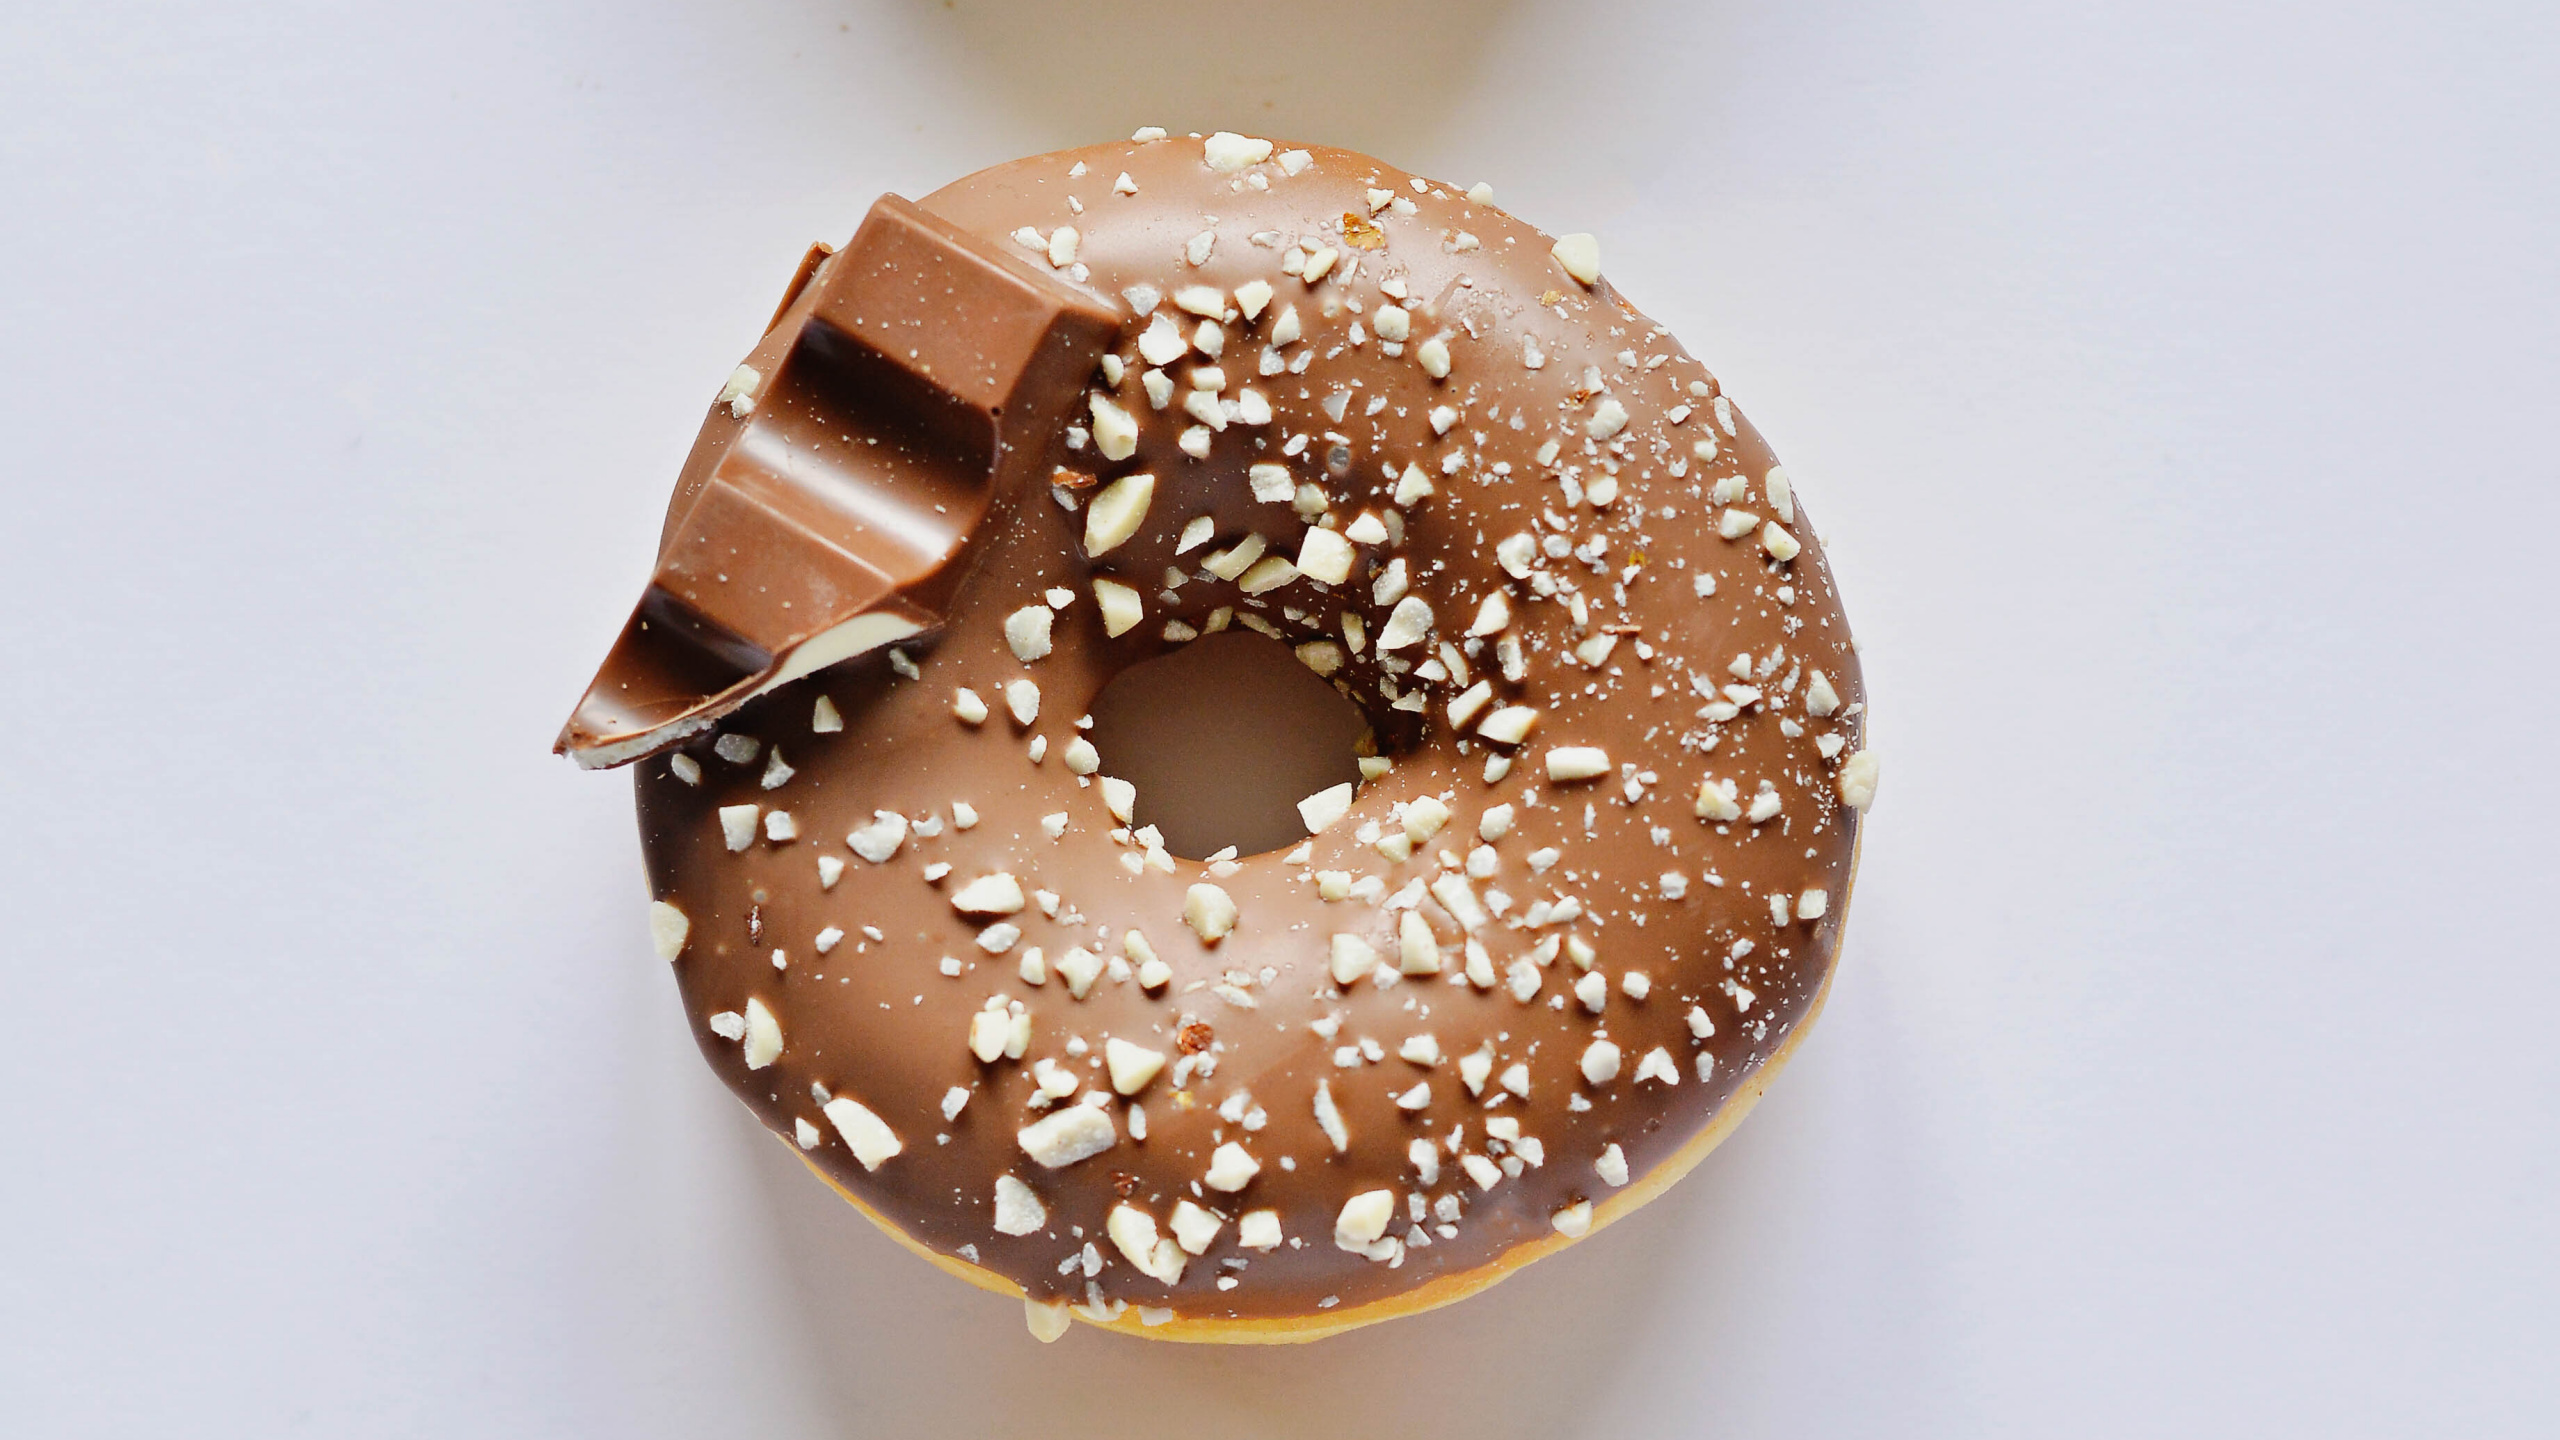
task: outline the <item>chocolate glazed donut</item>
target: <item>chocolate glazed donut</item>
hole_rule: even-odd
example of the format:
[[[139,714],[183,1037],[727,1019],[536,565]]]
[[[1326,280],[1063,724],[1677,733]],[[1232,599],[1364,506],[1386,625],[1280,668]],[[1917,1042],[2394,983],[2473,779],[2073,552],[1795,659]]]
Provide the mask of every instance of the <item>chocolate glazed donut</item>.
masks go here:
[[[1548,238],[1472,195],[1340,150],[1142,132],[1135,140],[998,165],[906,206],[888,200],[844,255],[815,252],[765,343],[723,393],[671,509],[659,580],[616,654],[678,636],[711,661],[610,665],[563,747],[636,767],[655,932],[709,1063],[818,1173],[913,1250],[988,1289],[1023,1296],[1044,1339],[1076,1318],[1160,1339],[1299,1341],[1454,1300],[1628,1212],[1692,1166],[1744,1113],[1817,1013],[1838,953],[1862,810],[1874,791],[1858,662],[1821,548],[1783,470],[1707,371],[1601,278],[1590,237]],[[1260,855],[1178,858],[1087,736],[1096,695],[1120,672],[1222,630],[1271,636],[1361,708],[1374,736],[1359,779],[1304,800],[1304,841]],[[890,231],[961,256],[1020,302],[1000,317],[885,240]],[[758,475],[794,477],[826,503],[716,501],[740,454],[761,445]],[[869,588],[811,581],[853,554]],[[844,635],[844,617],[887,613],[887,627]],[[908,308],[864,305],[862,275]]]

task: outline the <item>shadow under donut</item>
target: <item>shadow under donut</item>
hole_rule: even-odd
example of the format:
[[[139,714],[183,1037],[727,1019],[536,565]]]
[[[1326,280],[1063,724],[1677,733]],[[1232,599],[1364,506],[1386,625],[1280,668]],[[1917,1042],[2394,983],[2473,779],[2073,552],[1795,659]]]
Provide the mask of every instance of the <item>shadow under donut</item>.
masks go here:
[[[1766,1304],[1766,1257],[1752,1258],[1738,1216],[1783,1214],[1807,1206],[1815,1182],[1809,1145],[1750,1146],[1741,1132],[1725,1153],[1605,1234],[1524,1269],[1488,1292],[1451,1307],[1302,1346],[1209,1346],[1147,1343],[1078,1326],[1053,1346],[1028,1336],[1018,1303],[965,1286],[908,1253],[815,1180],[787,1149],[741,1112],[725,1130],[767,1198],[774,1250],[786,1260],[808,1380],[843,1436],[927,1437],[1030,1434],[1069,1437],[1185,1432],[1238,1440],[1438,1433],[1542,1438],[1574,1433],[1632,1382],[1631,1357],[1662,1358],[1660,1327],[1674,1313],[1696,1344],[1674,1342],[1686,1370],[1714,1369],[1719,1339],[1753,1327]]]
[[[1026,152],[1089,143],[1153,124],[1172,131],[1237,129],[1409,158],[1440,153],[1435,141],[1459,124],[1494,40],[1518,8],[1518,0],[1296,0],[1284,5],[1211,0],[915,0],[922,34],[949,45],[975,99],[1015,112]]]

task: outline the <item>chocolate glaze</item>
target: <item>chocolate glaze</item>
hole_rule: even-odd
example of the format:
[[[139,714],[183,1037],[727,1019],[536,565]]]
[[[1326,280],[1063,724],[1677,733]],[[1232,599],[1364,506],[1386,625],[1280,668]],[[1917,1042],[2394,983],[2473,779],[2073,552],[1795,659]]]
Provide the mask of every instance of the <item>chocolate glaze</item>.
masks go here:
[[[1461,193],[1336,149],[1216,171],[1195,136],[1048,154],[980,172],[924,199],[924,210],[1046,266],[1028,243],[1074,226],[1081,243],[1053,273],[1119,311],[1120,382],[1091,381],[1139,421],[1135,455],[1106,463],[1082,427],[1061,424],[990,521],[934,635],[789,684],[738,709],[723,730],[763,742],[742,764],[693,739],[691,784],[657,758],[634,771],[651,891],[691,920],[674,972],[706,1058],[769,1127],[814,1140],[813,1163],[925,1244],[1019,1282],[1030,1296],[1165,1308],[1187,1318],[1302,1316],[1373,1301],[1488,1264],[1614,1188],[1596,1162],[1613,1143],[1640,1177],[1695,1137],[1806,1013],[1835,957],[1857,832],[1838,774],[1863,741],[1860,671],[1822,552],[1799,509],[1792,561],[1717,529],[1728,508],[1772,520],[1770,451],[1697,363],[1605,282],[1577,283],[1537,231]],[[1395,762],[1305,847],[1247,857],[1221,877],[1187,859],[1127,870],[1139,847],[1065,755],[1100,687],[1230,606],[1297,642],[1344,639],[1339,613],[1356,613],[1374,642],[1392,610],[1372,593],[1377,567],[1400,556],[1437,622],[1412,664],[1461,639],[1486,594],[1505,593],[1530,650],[1522,684],[1493,677],[1494,704],[1539,706],[1537,730],[1518,748],[1453,733],[1445,707],[1461,685],[1386,677],[1429,698],[1421,715],[1387,700],[1373,642],[1336,673]],[[1532,1001],[1465,983],[1460,924],[1436,897],[1421,899],[1448,971],[1339,988],[1328,974],[1329,936],[1357,933],[1394,963],[1398,916],[1368,899],[1320,899],[1317,871],[1379,877],[1388,897],[1467,858],[1487,808],[1508,802],[1517,816],[1475,894],[1508,893],[1508,913],[1476,930],[1498,976],[1552,935],[1587,940],[1608,988],[1596,1017],[1571,991],[1582,972],[1568,954],[1536,967]],[[1273,418],[1213,431],[1205,461],[1178,447],[1190,416],[1148,404],[1127,287],[1155,286],[1169,315],[1179,287],[1273,286],[1257,320],[1226,304],[1223,395],[1258,390]],[[1203,559],[1254,533],[1293,558],[1307,524],[1290,504],[1256,500],[1246,466],[1276,461],[1323,490],[1334,525],[1390,508],[1398,477],[1417,464],[1436,492],[1403,507],[1401,543],[1365,545],[1348,584],[1293,580],[1247,604],[1235,584],[1199,577]],[[1106,1036],[1177,1055],[1206,1036],[1215,1073],[1169,1067],[1113,1114],[1118,1143],[1079,1164],[1044,1170],[1020,1147],[1042,1058],[1107,1093]],[[1171,1286],[1140,1272],[1105,1237],[1106,1214],[1125,1199],[1163,1226],[1186,1197],[1225,1222]],[[1145,524],[1097,561],[1083,554],[1085,480],[1154,474]],[[950,897],[993,871],[1059,898],[1010,916],[1020,940],[994,955]],[[1162,990],[1107,975],[1076,1001],[1054,969],[1072,946],[1115,958],[1134,929],[1174,971]],[[1553,599],[1503,573],[1497,543],[1548,515],[1586,558],[1538,556]],[[1032,1035],[1022,1058],[981,1064],[967,1046],[971,1018],[991,996],[1025,1006]],[[867,1170],[825,1116],[814,1085],[876,1113],[903,1149]],[[1448,825],[1399,864],[1359,836],[1425,796],[1446,799]],[[1400,1247],[1338,1248],[1333,1227],[1347,1197],[1391,1188]],[[1781,808],[1763,823],[1701,819],[1695,797],[1707,778],[1773,786]],[[1071,592],[1045,658],[1017,660],[1004,621],[1054,586]],[[741,804],[789,812],[798,838],[728,849],[717,811]],[[884,809],[927,823],[882,864],[851,854],[845,837]],[[1186,889],[1207,880],[1233,897],[1237,926],[1213,947],[1184,924]],[[754,999],[779,1021],[779,1059],[754,1071],[724,1029]],[[996,1232],[992,1188],[1009,1173],[1039,1194],[1047,1223],[1029,1236]],[[1106,638],[1090,580],[1120,576],[1146,596],[1144,622]],[[1272,328],[1293,304],[1312,360],[1301,373],[1258,374]],[[1239,1194],[1201,1188],[1214,1148],[1240,1142],[1261,1167]],[[1542,766],[1553,746],[1605,748],[1607,776],[1557,783]],[[1266,1253],[1238,1247],[1238,1216],[1274,1209],[1289,1243]],[[1410,337],[1389,357],[1377,324],[1392,281],[1409,296]],[[1312,287],[1279,266],[1300,236],[1337,254]],[[1481,1189],[1444,1143],[1461,1126],[1463,1152],[1514,1165]],[[1458,1200],[1454,1228],[1410,1223],[1414,1193]],[[1624,1055],[1614,1080],[1588,1082],[1582,1057],[1604,1035]],[[1523,928],[1531,905],[1573,896],[1585,909],[1572,923]],[[1027,677],[1040,691],[1030,727],[1005,712],[1004,686]],[[1349,1148],[1338,1152],[1313,1109],[1320,1082],[1338,1105]],[[1471,1094],[1457,1060],[1491,1042],[1495,1077]],[[1819,888],[1836,903],[1812,923],[1770,909]],[[955,687],[971,687],[994,712],[974,726],[954,717]],[[1487,1120],[1508,1118],[1543,1152],[1489,1143]],[[1417,351],[1436,335],[1450,352],[1446,379],[1426,374]],[[1407,1152],[1417,1136],[1441,1146],[1427,1188]],[[1217,538],[1176,558],[1177,536],[1205,514]],[[1595,668],[1570,647],[1631,626]],[[1427,1068],[1397,1053],[1426,1032],[1444,1057]],[[1808,713],[1815,669],[1839,695],[1829,714]],[[1635,1076],[1660,1046],[1680,1083]],[[821,695],[843,716],[841,732],[812,732]],[[1052,967],[1040,986],[1018,973],[1030,946]],[[1592,436],[1611,401],[1629,416],[1622,433]],[[1529,1071],[1525,1101],[1498,1080],[1516,1062]],[[1486,758],[1518,750],[1507,777],[1487,783]],[[1614,469],[1619,494],[1602,508],[1590,488]],[[1178,388],[1205,359],[1195,351],[1168,369]],[[775,746],[794,773],[764,789]],[[1429,1104],[1407,1111],[1396,1100],[1427,1081]],[[1496,670],[1482,642],[1470,678]],[[1168,566],[1191,577],[1166,600]]]

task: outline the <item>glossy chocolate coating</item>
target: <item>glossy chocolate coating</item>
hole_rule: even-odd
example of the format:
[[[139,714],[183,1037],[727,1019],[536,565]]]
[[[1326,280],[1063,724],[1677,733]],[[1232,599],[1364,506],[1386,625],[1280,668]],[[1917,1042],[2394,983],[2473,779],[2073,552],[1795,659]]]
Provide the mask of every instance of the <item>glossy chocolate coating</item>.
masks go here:
[[[651,584],[554,748],[592,767],[619,765],[703,731],[738,704],[787,676],[797,651],[843,624],[868,616],[878,633],[915,633],[937,625],[972,537],[1028,476],[1019,467],[1044,449],[1117,322],[1111,310],[994,245],[983,243],[896,197],[883,198],[841,254],[811,250],[764,342],[737,375],[738,402],[714,406],[681,477]]]
[[[1857,832],[1837,777],[1863,740],[1860,671],[1822,552],[1799,506],[1786,526],[1803,549],[1781,563],[1754,529],[1729,540],[1717,528],[1728,508],[1772,521],[1769,450],[1696,362],[1607,285],[1572,279],[1544,236],[1486,204],[1348,152],[1312,148],[1295,175],[1278,156],[1233,173],[1210,168],[1200,139],[1177,136],[1035,157],[974,174],[921,202],[934,215],[1045,264],[1026,243],[1072,225],[1081,241],[1057,274],[1123,313],[1115,400],[1140,424],[1135,456],[1112,464],[1061,424],[1021,494],[999,498],[936,633],[901,649],[920,679],[879,653],[786,685],[729,716],[723,730],[764,742],[752,761],[730,764],[698,737],[694,784],[653,758],[635,770],[651,892],[691,920],[674,972],[707,1060],[770,1127],[815,1126],[814,1162],[916,1238],[1052,1297],[1167,1308],[1185,1317],[1295,1316],[1371,1301],[1488,1264],[1612,1187],[1595,1162],[1612,1143],[1640,1177],[1696,1136],[1806,1012],[1834,961]],[[1222,606],[1262,618],[1292,643],[1343,636],[1349,610],[1370,642],[1337,673],[1396,763],[1303,850],[1249,856],[1222,878],[1191,860],[1129,871],[1138,847],[1064,755],[1095,695],[1121,668],[1172,649],[1167,620],[1202,628]],[[1430,642],[1398,653],[1417,664],[1463,636],[1486,594],[1506,594],[1529,661],[1520,684],[1500,679],[1490,639],[1467,662],[1501,705],[1537,706],[1538,728],[1517,748],[1454,733],[1446,705],[1464,686],[1389,676],[1428,707],[1397,710],[1380,689],[1377,566],[1400,557],[1436,618]],[[1367,899],[1320,899],[1317,872],[1379,877],[1389,898],[1466,860],[1488,807],[1516,811],[1475,894],[1512,899],[1476,932],[1498,978],[1489,990],[1465,982],[1459,921],[1426,895],[1444,973],[1338,987],[1327,971],[1330,936],[1356,933],[1394,965],[1398,914]],[[1236,290],[1259,280],[1275,297],[1249,322],[1229,303],[1222,356],[1173,362],[1176,389],[1203,363],[1268,399],[1269,424],[1228,423],[1201,461],[1178,447],[1191,416],[1149,405],[1128,288]],[[1216,1066],[1111,1101],[1118,1143],[1089,1160],[1045,1170],[1020,1147],[1042,1058],[1107,1092],[1107,1036],[1177,1055],[1209,1035]],[[1401,543],[1365,545],[1348,584],[1290,581],[1250,603],[1199,566],[1251,532],[1293,558],[1308,522],[1246,483],[1257,461],[1322,487],[1335,525],[1401,508]],[[1185,1197],[1225,1222],[1172,1286],[1139,1272],[1105,1236],[1106,1214],[1125,1199],[1163,1226]],[[1052,467],[1099,479],[1152,472],[1156,493],[1138,533],[1097,560],[1083,553],[1084,515],[1052,500]],[[952,894],[994,871],[1060,899],[1007,917],[1020,940],[992,955]],[[1054,969],[1072,946],[1115,958],[1134,929],[1174,971],[1162,990],[1107,976],[1073,1000]],[[1401,1252],[1378,1258],[1336,1246],[1335,1218],[1354,1193],[1391,1188]],[[1544,598],[1502,569],[1497,544],[1551,514],[1580,557],[1539,555],[1535,569],[1572,588]],[[866,1170],[822,1113],[812,1085],[862,1104],[898,1134],[901,1152]],[[1597,1016],[1572,991],[1583,973],[1568,953],[1539,966],[1532,1000],[1515,999],[1508,972],[1546,937],[1587,940],[1607,988]],[[983,1064],[968,1049],[971,1018],[991,996],[1022,1003],[1032,1022],[1026,1054]],[[1358,836],[1424,796],[1445,798],[1447,826],[1398,863]],[[1024,664],[1007,644],[1005,618],[1055,586],[1071,591],[1046,656]],[[757,1071],[710,1023],[756,999],[779,1021],[780,1057]],[[845,837],[883,809],[940,824],[877,865],[850,853]],[[1734,781],[1745,805],[1768,780],[1781,808],[1763,823],[1701,819],[1696,796],[1706,778]],[[716,812],[739,804],[789,812],[798,838],[730,850]],[[1023,1237],[996,1232],[992,1187],[1008,1173],[1038,1192],[1047,1224]],[[1213,946],[1184,924],[1186,889],[1206,880],[1233,897],[1239,921]],[[1107,639],[1090,583],[1120,577],[1145,595],[1146,620]],[[1300,373],[1259,374],[1267,337],[1291,304],[1314,360]],[[1261,1165],[1239,1194],[1201,1188],[1214,1148],[1233,1140]],[[1612,769],[1597,779],[1550,781],[1543,758],[1556,746],[1601,747]],[[1528,1097],[1463,1082],[1457,1060],[1491,1042],[1494,1076],[1525,1063]],[[1383,282],[1402,281],[1411,334],[1392,358],[1377,335]],[[1275,1209],[1289,1242],[1270,1252],[1239,1249],[1237,1217]],[[1336,255],[1313,286],[1279,266],[1301,236]],[[1462,1126],[1462,1153],[1520,1163],[1482,1189],[1443,1142]],[[1414,1192],[1458,1201],[1453,1231],[1409,1220]],[[1584,908],[1572,922],[1523,928],[1530,906],[1570,895]],[[1582,1058],[1604,1036],[1623,1053],[1613,1080],[1588,1082]],[[1039,686],[1037,721],[1018,726],[1001,696],[1025,677]],[[1338,1105],[1349,1148],[1337,1151],[1314,1113],[1319,1081]],[[1543,1153],[1488,1146],[1487,1120],[1507,1118]],[[1833,902],[1815,922],[1771,912],[1814,889]],[[972,688],[993,712],[974,726],[954,717],[955,687]],[[1400,508],[1389,498],[1411,464],[1435,492]],[[1451,357],[1445,379],[1425,373],[1416,352],[1438,335]],[[1409,1144],[1438,1144],[1436,1182],[1422,1188]],[[1177,557],[1177,536],[1206,514],[1216,539]],[[1443,1058],[1426,1068],[1397,1053],[1426,1032]],[[1570,649],[1609,632],[1620,641],[1596,667]],[[842,714],[841,733],[811,732],[821,694]],[[1679,1081],[1635,1077],[1660,1046]],[[1018,974],[1029,946],[1052,968],[1040,986]],[[1593,436],[1610,401],[1628,414],[1622,433]],[[772,746],[796,773],[762,789]],[[1518,750],[1507,777],[1487,783],[1486,758]],[[1259,1129],[1219,1114],[1240,1090]],[[1614,467],[1619,493],[1603,508],[1589,489]],[[1840,703],[1808,711],[1817,669]],[[1168,603],[1161,578],[1176,565],[1191,575]]]

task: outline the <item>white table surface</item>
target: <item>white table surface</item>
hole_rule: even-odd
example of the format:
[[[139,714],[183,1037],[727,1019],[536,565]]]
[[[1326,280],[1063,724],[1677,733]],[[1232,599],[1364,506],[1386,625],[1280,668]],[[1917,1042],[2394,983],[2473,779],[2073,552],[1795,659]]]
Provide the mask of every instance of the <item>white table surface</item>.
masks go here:
[[[1285,6],[782,0],[455,4],[67,5],[12,16],[0,53],[0,419],[6,423],[0,899],[6,906],[0,1429],[29,1436],[1766,1436],[2549,1435],[2560,1429],[2560,961],[2551,938],[2560,467],[2560,25],[2548,4],[1733,4],[1296,0]],[[808,240],[845,235],[873,195],[1147,123],[1351,143],[1496,196],[1545,229],[1597,231],[1611,275],[1715,368],[1784,454],[1834,552],[1867,654],[1884,772],[1837,998],[1770,1100],[1701,1172],[1633,1221],[1456,1310],[1295,1351],[1195,1351],[1083,1333],[1037,1348],[1012,1304],[949,1283],[872,1232],[767,1142],[700,1064],[646,937],[628,791],[545,752],[644,572],[663,494],[700,413]]]

